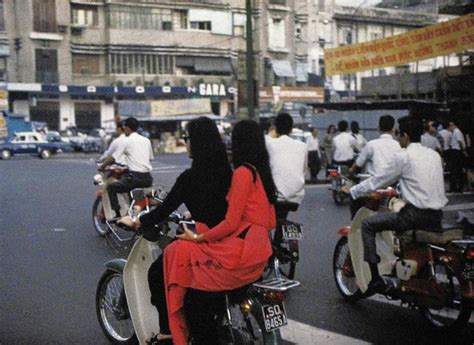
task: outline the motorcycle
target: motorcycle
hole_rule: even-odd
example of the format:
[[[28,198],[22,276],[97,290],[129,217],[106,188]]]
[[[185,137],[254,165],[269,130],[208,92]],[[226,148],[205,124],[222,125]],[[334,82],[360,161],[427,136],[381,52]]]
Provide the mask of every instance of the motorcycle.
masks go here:
[[[346,185],[350,187],[355,183],[347,177],[349,174],[349,168],[346,166],[342,166],[338,165],[333,168],[328,170],[331,181],[331,186],[330,191],[331,189],[333,195],[333,199],[336,205],[343,205],[345,202],[350,200],[350,196],[346,193],[341,190],[342,187]]]
[[[115,344],[143,344],[157,331],[159,316],[156,309],[150,302],[150,293],[147,276],[150,265],[155,261],[166,244],[174,240],[170,233],[182,231],[181,224],[186,221],[183,216],[174,211],[167,220],[155,226],[156,241],[152,242],[139,235],[127,259],[113,259],[105,264],[106,268],[99,281],[96,292],[96,311],[100,326],[108,339]],[[219,342],[223,344],[259,344],[274,345],[282,343],[280,328],[288,323],[284,303],[288,291],[300,285],[297,281],[280,278],[271,278],[234,290],[224,292],[225,307],[215,316],[218,327]],[[132,190],[132,199],[140,199],[144,193],[138,193]],[[278,261],[274,266],[278,270]]]
[[[389,287],[384,296],[391,300],[398,300],[412,308],[418,308],[425,320],[437,329],[454,329],[467,326],[474,303],[474,239],[465,236],[463,229],[456,226],[447,227],[443,226],[443,232],[425,231],[415,229],[401,233],[386,231],[377,234],[376,239],[377,253],[381,260],[377,268]],[[355,216],[351,225],[338,230],[340,237],[335,248],[333,258],[333,271],[337,289],[344,299],[352,303],[367,296],[367,290],[371,277],[369,266],[364,260],[361,224],[365,218],[381,212],[398,212],[405,204],[395,189],[389,188],[370,193],[366,207],[360,209]]]
[[[92,211],[92,219],[94,227],[98,234],[103,237],[111,233],[115,242],[120,243],[128,242],[133,239],[133,234],[131,237],[128,232],[123,230],[115,221],[109,221],[116,216],[111,208],[106,188],[106,182],[120,179],[122,175],[128,172],[128,168],[122,165],[112,164],[101,174],[94,175],[94,184],[100,187],[96,192],[96,197],[93,204]],[[149,211],[151,207],[159,203],[159,198],[155,195],[152,187],[143,189],[145,196],[142,200],[138,201],[131,199],[128,193],[118,193],[118,199],[121,210],[121,216],[128,215],[132,217],[136,216],[140,211],[145,210]]]
[[[281,278],[294,279],[296,271],[296,265],[299,261],[299,242],[303,237],[303,228],[301,224],[285,219],[278,219],[276,228],[271,232],[272,246],[273,252],[268,262],[264,273],[264,277],[274,276],[277,278]],[[285,201],[279,201],[280,206],[291,212],[296,211],[299,205],[296,203]]]

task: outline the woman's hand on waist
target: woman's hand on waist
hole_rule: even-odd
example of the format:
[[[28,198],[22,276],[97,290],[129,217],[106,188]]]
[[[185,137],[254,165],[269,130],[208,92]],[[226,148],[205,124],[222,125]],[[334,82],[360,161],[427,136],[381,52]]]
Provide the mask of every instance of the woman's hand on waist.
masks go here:
[[[184,233],[180,235],[176,235],[176,238],[189,241],[198,243],[203,242],[203,238],[202,234],[199,234],[199,235],[191,231],[185,223],[183,223],[183,225]]]

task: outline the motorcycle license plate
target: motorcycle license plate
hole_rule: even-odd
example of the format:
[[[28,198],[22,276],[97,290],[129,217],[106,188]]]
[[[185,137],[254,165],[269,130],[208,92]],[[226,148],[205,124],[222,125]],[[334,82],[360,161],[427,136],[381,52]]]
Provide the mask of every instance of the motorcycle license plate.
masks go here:
[[[462,272],[462,274],[465,280],[474,280],[474,261],[469,261],[465,263],[464,268]]]
[[[299,224],[293,223],[291,224],[286,224],[282,225],[281,224],[282,228],[283,239],[288,240],[298,240],[302,239],[303,235],[302,226]]]
[[[262,312],[264,319],[265,331],[269,332],[279,328],[287,324],[286,312],[284,307],[283,302],[279,303],[271,304],[262,306]]]

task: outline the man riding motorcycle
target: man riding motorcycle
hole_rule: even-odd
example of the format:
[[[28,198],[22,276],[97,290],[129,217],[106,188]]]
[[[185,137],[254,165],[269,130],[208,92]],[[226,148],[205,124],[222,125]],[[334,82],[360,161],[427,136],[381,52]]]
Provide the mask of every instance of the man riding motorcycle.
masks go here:
[[[112,155],[106,158],[99,170],[102,170],[109,165],[115,162],[123,155],[125,164],[129,168],[129,172],[121,176],[120,180],[115,181],[107,186],[107,190],[110,201],[111,207],[115,212],[117,219],[121,217],[121,213],[117,195],[119,193],[125,193],[130,191],[135,188],[146,188],[151,186],[153,181],[151,174],[152,168],[151,161],[153,158],[153,152],[150,140],[136,133],[139,126],[138,122],[135,118],[131,117],[124,120],[124,132],[127,137]]]
[[[353,199],[360,198],[382,187],[387,186],[399,180],[402,198],[408,203],[397,213],[382,213],[366,218],[362,223],[362,233],[364,249],[364,259],[369,265],[372,277],[368,287],[368,294],[386,292],[388,287],[379,273],[377,265],[379,261],[376,252],[375,236],[377,232],[389,230],[401,232],[413,229],[420,229],[434,231],[441,228],[442,208],[447,204],[448,200],[445,195],[442,163],[439,155],[434,151],[422,146],[420,140],[423,133],[423,124],[420,120],[409,117],[398,119],[400,135],[399,140],[401,146],[406,149],[396,154],[391,162],[380,172],[350,189],[350,193]]]

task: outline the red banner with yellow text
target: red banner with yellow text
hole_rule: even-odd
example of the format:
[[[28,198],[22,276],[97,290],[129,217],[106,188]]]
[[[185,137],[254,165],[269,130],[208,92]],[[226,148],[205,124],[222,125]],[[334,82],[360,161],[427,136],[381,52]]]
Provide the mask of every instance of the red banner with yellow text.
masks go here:
[[[327,76],[350,73],[399,65],[464,51],[474,47],[474,12],[466,15],[444,22],[413,30],[403,34],[357,44],[347,45],[342,47],[325,49],[325,71]]]

